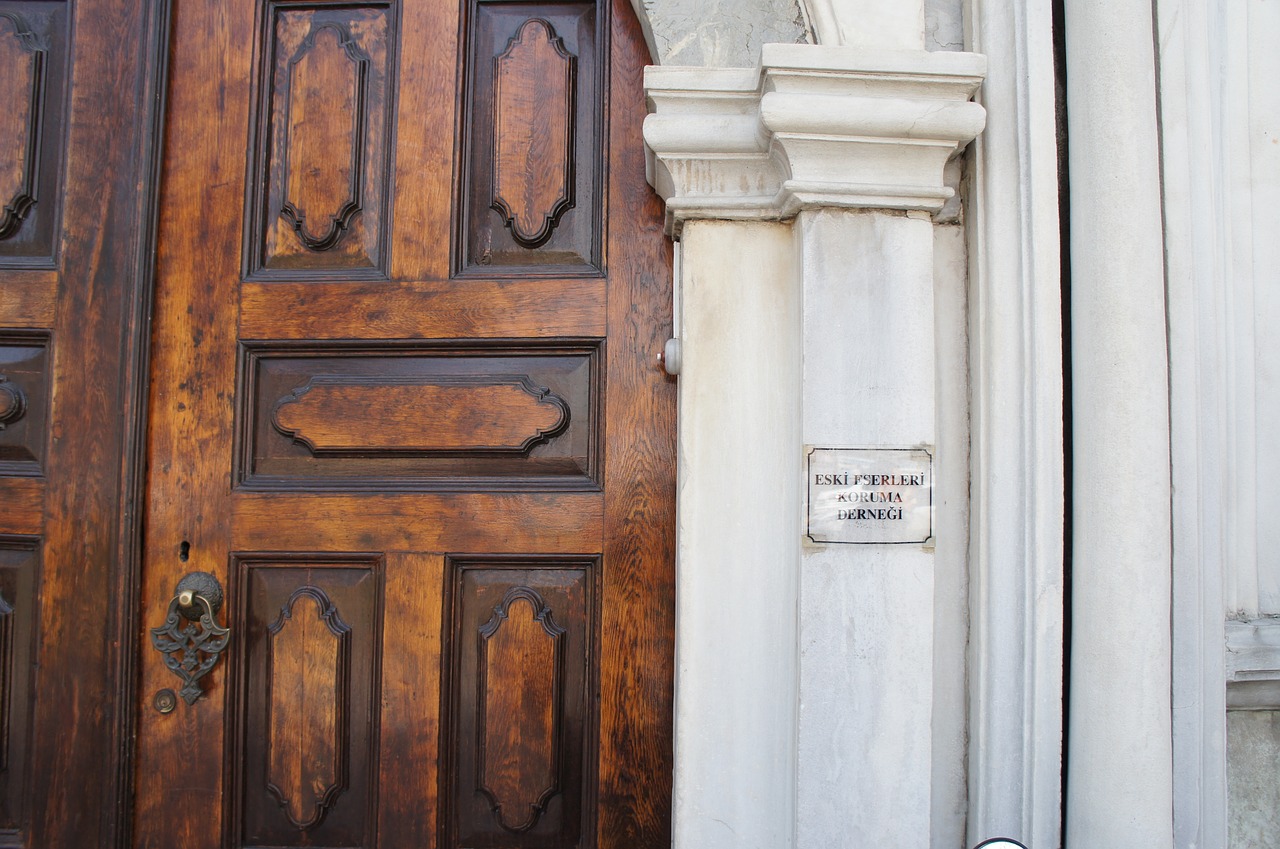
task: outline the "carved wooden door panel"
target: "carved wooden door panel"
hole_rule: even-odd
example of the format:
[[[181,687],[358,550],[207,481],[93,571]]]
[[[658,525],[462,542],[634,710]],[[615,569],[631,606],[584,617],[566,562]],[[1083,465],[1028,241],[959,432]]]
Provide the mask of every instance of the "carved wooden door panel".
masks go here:
[[[669,843],[675,393],[655,359],[669,331],[669,255],[657,202],[644,181],[640,71],[648,58],[627,0],[431,0],[180,0],[173,9],[151,356],[135,844],[150,847],[646,847]],[[147,632],[165,622],[179,579],[190,571],[212,572],[227,592],[218,620],[232,633],[192,704],[162,692],[182,688]]]

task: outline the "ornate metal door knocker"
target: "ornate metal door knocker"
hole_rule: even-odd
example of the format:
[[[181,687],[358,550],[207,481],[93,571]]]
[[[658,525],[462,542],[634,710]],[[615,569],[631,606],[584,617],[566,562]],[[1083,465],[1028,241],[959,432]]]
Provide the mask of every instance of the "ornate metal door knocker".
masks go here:
[[[219,626],[214,618],[222,606],[224,594],[221,585],[211,573],[192,572],[182,578],[177,586],[163,626],[151,629],[153,646],[163,654],[165,665],[184,682],[179,694],[190,706],[203,694],[198,681],[213,668],[230,639],[230,629]]]

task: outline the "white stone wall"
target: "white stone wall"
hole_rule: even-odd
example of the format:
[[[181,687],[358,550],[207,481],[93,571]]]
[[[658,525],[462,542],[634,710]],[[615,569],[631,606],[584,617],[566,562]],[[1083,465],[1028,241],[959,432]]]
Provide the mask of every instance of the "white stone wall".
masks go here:
[[[1049,4],[1038,0],[1025,11],[975,0],[805,0],[803,23],[775,0],[733,4],[632,0],[648,12],[652,51],[667,66],[647,75],[651,180],[667,202],[669,223],[682,243],[683,326],[681,519],[675,846],[679,849],[901,846],[959,849],[998,834],[1043,847],[1057,842],[1060,808],[1062,519],[1061,368]],[[777,546],[796,514],[780,515],[802,455],[760,455],[756,435],[774,443],[795,427],[799,442],[842,445],[927,444],[935,447],[935,538],[929,547]],[[959,196],[964,162],[952,160],[942,186],[943,139],[971,138],[982,110],[964,102],[981,78],[981,56],[929,56],[967,48],[1001,59],[981,100],[999,105],[998,132],[980,141],[984,189],[977,224],[971,223]],[[793,363],[784,339],[795,305],[803,306],[802,365],[796,384],[745,380],[758,369]],[[789,42],[809,38],[830,49],[766,50],[763,74],[755,34],[771,28]],[[765,292],[785,276],[786,258],[796,298],[770,327]],[[735,445],[741,459],[725,480],[708,484],[699,464]],[[934,86],[963,67],[973,82],[955,102]],[[736,421],[762,405],[779,414],[759,433]],[[745,590],[730,607],[706,588],[726,581]],[[970,400],[981,410],[980,444],[971,455]],[[970,521],[970,491],[981,493],[983,513]],[[966,33],[964,15],[976,6],[978,22]],[[917,113],[917,98],[946,97]],[[800,711],[791,727],[783,719],[789,706]],[[787,258],[778,232],[792,232]]]
[[[707,79],[695,98],[668,91],[662,132],[670,170],[654,172],[674,223],[705,218],[798,219],[757,225],[803,295],[803,364],[785,344],[777,353],[799,371],[794,439],[825,439],[832,416],[854,435],[864,425],[824,388],[833,378],[813,362],[841,345],[823,346],[821,330],[881,305],[858,289],[859,261],[887,272],[902,266],[903,253],[859,228],[881,213],[808,211],[826,205],[878,209],[869,174],[850,170],[852,146],[799,180],[785,169],[830,113],[763,105],[752,74],[765,43],[810,41],[867,52],[973,50],[994,60],[980,98],[992,118],[970,157],[967,209],[951,203],[932,226],[931,250],[934,436],[939,447],[939,540],[928,569],[895,559],[896,584],[872,553],[852,557],[798,548],[764,563],[759,545],[742,547],[744,563],[794,570],[797,681],[787,681],[785,650],[755,670],[774,686],[742,721],[779,718],[790,697],[800,712],[792,740],[783,728],[750,763],[782,770],[768,780],[743,778],[736,756],[724,758],[733,783],[715,786],[719,772],[679,772],[694,761],[677,752],[677,846],[841,846],[884,837],[891,820],[910,844],[954,849],[1000,832],[1040,848],[1057,843],[1061,718],[1061,445],[1055,164],[1049,2],[990,0],[632,0],[646,10],[653,55],[664,64],[745,69]],[[1099,844],[1120,841],[1136,823],[1145,845],[1227,849],[1270,833],[1276,783],[1265,778],[1280,756],[1275,720],[1280,694],[1280,441],[1272,438],[1280,410],[1280,206],[1280,52],[1280,2],[1156,0],[1152,57],[1152,5],[1138,0],[1068,2],[1076,272],[1076,471],[1130,469],[1121,520],[1077,486],[1074,689],[1069,834]],[[704,286],[726,267],[747,278],[770,265],[711,250],[686,268],[686,281]],[[732,732],[708,733],[710,718],[679,731],[681,746],[710,758],[741,743]],[[863,196],[812,193],[829,165],[855,176]],[[899,778],[881,812],[859,810],[880,775]],[[765,302],[742,298],[724,309],[759,328]],[[1140,756],[1143,796],[1119,798]],[[682,392],[683,416],[705,391],[691,376]],[[695,550],[712,557],[721,543],[690,530]],[[896,748],[882,759],[876,730],[891,729]],[[724,333],[713,312],[700,313],[705,334]],[[903,626],[909,613],[927,624],[928,638]],[[767,633],[786,636],[787,620],[771,616]],[[970,535],[967,553],[947,546],[962,530]],[[705,237],[740,224],[697,225]],[[758,839],[742,836],[733,825],[754,822]],[[929,659],[930,673],[902,674]],[[713,636],[733,644],[732,627]],[[715,417],[698,425],[717,435]]]
[[[1267,0],[1210,4],[1188,0],[1158,0],[1169,323],[1174,536],[1174,654],[1175,834],[1178,846],[1218,849],[1275,845],[1276,788],[1280,783],[1280,744],[1272,711],[1280,706],[1280,511],[1280,442],[1273,437],[1280,414],[1280,335],[1273,330],[1280,318],[1280,211],[1274,199],[1280,190],[1280,65],[1280,4]]]
[[[798,848],[866,847],[890,840],[922,846],[932,831],[935,551],[916,546],[807,546],[801,560]],[[897,446],[936,445],[933,226],[927,217],[910,218],[879,212],[803,211],[795,224],[804,264],[804,443],[810,445]]]
[[[1228,4],[1224,24],[1236,50],[1227,58],[1224,119],[1229,147],[1227,151],[1229,231],[1233,287],[1224,293],[1231,326],[1228,342],[1228,378],[1235,390],[1230,410],[1235,431],[1235,498],[1226,506],[1233,512],[1242,541],[1235,566],[1228,574],[1226,608],[1232,619],[1280,615],[1280,499],[1280,439],[1275,438],[1280,416],[1280,317],[1280,203],[1280,93],[1280,4],[1272,0],[1250,0],[1243,4]]]
[[[662,195],[680,248],[681,448],[675,845],[681,849],[857,847],[882,842],[953,849],[964,845],[967,815],[968,359],[965,231],[958,223],[933,223],[949,194],[943,165],[982,128],[984,110],[970,102],[986,63],[971,54],[925,51],[923,25],[914,28],[915,50],[889,52],[849,46],[771,45],[758,69],[656,68],[645,74],[652,111],[645,126],[652,182]],[[805,446],[928,447],[934,456],[935,537],[923,545],[809,545],[798,532],[804,504],[798,493]],[[803,323],[791,324],[789,304],[802,308]],[[731,605],[718,590],[733,586]]]
[[[680,849],[778,849],[790,846],[795,826],[794,732],[797,706],[791,681],[796,680],[796,541],[799,536],[800,440],[800,295],[788,225],[766,222],[696,221],[686,225],[680,249],[679,328],[683,348],[679,384],[680,428],[678,496],[677,687],[674,846]]]

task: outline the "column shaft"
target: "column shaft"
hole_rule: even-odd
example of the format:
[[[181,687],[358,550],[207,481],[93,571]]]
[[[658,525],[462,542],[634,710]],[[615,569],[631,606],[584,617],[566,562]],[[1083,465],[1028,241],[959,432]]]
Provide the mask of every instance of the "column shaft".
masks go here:
[[[1171,660],[1170,601],[1171,547],[1168,373],[1152,6],[1149,0],[1066,0],[1066,25],[1070,146],[1073,482],[1072,630],[1066,839],[1074,847],[1172,847]]]
[[[800,289],[795,277],[789,224],[692,220],[683,230],[681,299],[683,362],[679,380],[681,425],[678,513],[677,673],[674,826],[674,846],[701,849],[790,849],[795,825],[796,631],[800,485]]]
[[[801,576],[801,669],[799,847],[806,849],[871,846],[929,846],[931,832],[934,552],[919,545],[827,545],[805,548]],[[802,252],[804,304],[804,442],[809,445],[868,447],[932,446],[936,444],[933,279],[933,230],[931,220],[878,211],[802,211],[795,225]]]

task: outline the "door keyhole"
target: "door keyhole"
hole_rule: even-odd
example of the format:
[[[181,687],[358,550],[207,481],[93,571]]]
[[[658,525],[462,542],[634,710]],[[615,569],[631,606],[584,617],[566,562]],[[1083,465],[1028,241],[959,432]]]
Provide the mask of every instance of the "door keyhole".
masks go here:
[[[189,542],[184,540],[180,544],[179,557],[180,561],[184,563],[189,560],[190,548],[191,547]]]

